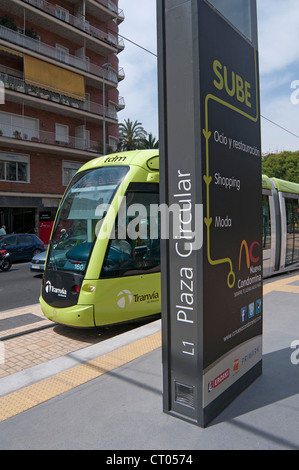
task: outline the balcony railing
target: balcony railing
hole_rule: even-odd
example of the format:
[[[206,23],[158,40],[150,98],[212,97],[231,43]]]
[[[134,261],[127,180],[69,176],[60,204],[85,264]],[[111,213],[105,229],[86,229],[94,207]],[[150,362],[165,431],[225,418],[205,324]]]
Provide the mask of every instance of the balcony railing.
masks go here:
[[[101,78],[105,77],[105,79],[113,83],[118,83],[118,77],[116,73],[110,69],[106,70],[99,66],[91,63],[79,57],[73,56],[67,53],[64,54],[63,58],[58,56],[56,48],[20,33],[0,25],[0,38],[22,47],[38,53],[42,55],[56,60],[84,71]]]
[[[119,9],[112,1],[108,0],[94,0],[98,3],[104,6],[113,12],[117,14],[121,22],[122,21],[125,19],[124,14],[123,10]]]
[[[93,26],[80,15],[75,16],[70,14],[68,11],[64,10],[63,17],[60,13],[61,10],[55,5],[51,4],[46,0],[23,0],[23,1],[40,9],[44,12],[49,14],[83,31],[91,36],[110,44],[115,47],[121,50],[125,47],[122,38],[118,38],[110,33],[108,34],[97,28]],[[109,8],[107,4],[107,8],[112,9]]]
[[[0,80],[3,82],[6,89],[23,93],[60,104],[91,113],[96,115],[103,116],[103,105],[94,102],[77,100],[61,93],[50,91],[38,86],[38,84],[34,86],[26,84],[25,81],[16,77],[2,73],[0,73]],[[108,107],[105,107],[105,116],[117,121],[118,117],[116,111],[112,110]],[[125,106],[124,98],[119,96],[119,108],[122,110]]]
[[[119,109],[124,109],[125,107],[125,101],[123,97],[119,96],[118,99],[118,105]]]
[[[102,143],[98,141],[91,141],[87,139],[72,136],[64,137],[58,137],[55,133],[42,130],[34,130],[30,128],[19,126],[15,126],[1,122],[0,118],[0,138],[3,137],[14,139],[17,141],[27,142],[33,145],[37,144],[40,148],[40,144],[44,144],[57,146],[65,148],[75,149],[102,154]]]
[[[123,80],[125,77],[125,73],[123,68],[121,67],[119,67],[118,72],[118,77],[119,81]]]

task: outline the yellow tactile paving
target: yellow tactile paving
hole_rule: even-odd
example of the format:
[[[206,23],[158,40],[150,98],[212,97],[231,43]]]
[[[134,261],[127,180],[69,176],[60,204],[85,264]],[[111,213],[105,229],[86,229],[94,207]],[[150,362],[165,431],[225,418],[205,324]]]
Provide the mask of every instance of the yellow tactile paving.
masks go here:
[[[135,342],[117,350],[88,362],[77,366],[0,398],[0,422],[31,408],[117,368],[161,346],[161,333],[156,334]],[[97,343],[105,338],[100,339],[101,334],[90,330],[85,333],[80,330],[68,330],[67,334],[61,334],[60,326],[25,336],[5,341],[5,364],[0,366],[0,378],[5,376],[47,361],[79,349],[88,345]],[[268,282],[263,287],[264,295],[276,291],[299,294],[299,274]],[[12,312],[1,312],[1,315],[14,316],[28,312],[38,315],[42,315],[39,305],[34,305]]]
[[[299,286],[295,285],[291,285],[291,284],[299,281],[299,275],[295,275],[290,277],[271,282],[264,285],[263,290],[264,295],[274,291],[280,291],[292,293],[299,293]]]
[[[161,346],[161,332],[152,335],[120,348],[110,353],[62,372],[52,377],[43,380],[0,398],[0,422],[5,420],[72,389],[119,367]]]

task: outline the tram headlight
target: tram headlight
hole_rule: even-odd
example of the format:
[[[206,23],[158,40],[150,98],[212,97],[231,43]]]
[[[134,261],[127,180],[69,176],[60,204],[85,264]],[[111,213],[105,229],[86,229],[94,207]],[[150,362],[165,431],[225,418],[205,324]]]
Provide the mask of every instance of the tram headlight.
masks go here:
[[[83,290],[88,292],[90,293],[94,292],[96,287],[92,284],[86,284],[83,286]]]
[[[82,291],[83,291],[87,293],[92,293],[96,290],[96,286],[90,283],[86,283],[88,284],[83,284],[82,287]]]

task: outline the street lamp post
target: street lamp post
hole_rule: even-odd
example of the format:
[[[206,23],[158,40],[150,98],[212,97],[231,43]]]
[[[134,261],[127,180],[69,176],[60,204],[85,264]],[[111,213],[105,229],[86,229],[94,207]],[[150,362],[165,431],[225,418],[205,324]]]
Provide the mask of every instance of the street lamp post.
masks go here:
[[[106,141],[105,118],[105,69],[108,69],[106,68],[111,67],[111,65],[110,63],[106,63],[102,65],[103,73],[103,155],[107,154],[106,153]]]

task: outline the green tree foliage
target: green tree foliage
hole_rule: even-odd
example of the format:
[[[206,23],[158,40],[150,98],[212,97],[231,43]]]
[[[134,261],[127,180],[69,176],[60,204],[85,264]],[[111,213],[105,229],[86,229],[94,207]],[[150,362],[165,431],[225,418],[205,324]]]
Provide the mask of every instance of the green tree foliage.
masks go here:
[[[143,149],[159,149],[159,141],[154,137],[152,133],[148,133],[143,127],[141,123],[137,121],[133,122],[129,118],[119,125],[119,130],[120,142],[118,146],[118,151],[125,151]]]
[[[129,119],[119,125],[119,131],[120,139],[119,150],[124,151],[135,150],[140,148],[141,142],[142,139],[146,138],[147,134],[143,127],[141,123],[137,121],[133,122]]]
[[[141,139],[140,144],[142,149],[158,149],[159,147],[159,141],[154,137],[153,137],[152,133],[148,133],[147,137]]]
[[[292,182],[299,183],[299,151],[295,152],[285,151],[278,154],[271,154],[267,155],[262,158],[262,172],[269,177],[274,177]]]

